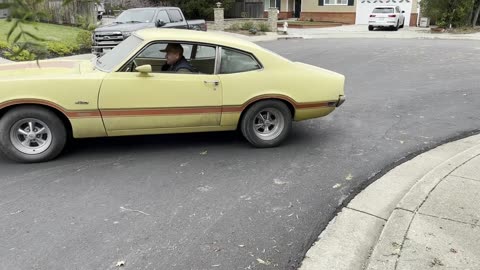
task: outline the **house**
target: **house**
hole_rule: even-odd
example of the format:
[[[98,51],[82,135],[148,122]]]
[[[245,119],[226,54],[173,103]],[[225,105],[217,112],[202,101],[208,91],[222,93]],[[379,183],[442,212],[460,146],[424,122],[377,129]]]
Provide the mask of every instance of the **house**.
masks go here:
[[[299,18],[303,20],[308,20],[336,22],[347,24],[368,24],[369,13],[373,10],[375,6],[384,5],[388,5],[399,6],[405,13],[406,22],[411,26],[417,25],[419,5],[419,0],[264,0],[265,11],[274,6],[280,10],[279,19],[295,18]]]
[[[0,9],[0,19],[8,17],[9,13],[9,10],[7,9]],[[5,3],[8,1],[6,0],[0,0],[0,3]]]

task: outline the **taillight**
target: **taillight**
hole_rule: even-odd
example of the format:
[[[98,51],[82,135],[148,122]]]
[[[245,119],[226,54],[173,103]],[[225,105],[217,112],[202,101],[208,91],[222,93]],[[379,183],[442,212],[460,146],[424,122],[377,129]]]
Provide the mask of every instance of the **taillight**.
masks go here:
[[[370,15],[370,17],[376,17],[376,15]]]
[[[395,15],[388,15],[388,17],[396,18],[395,17],[397,16]]]

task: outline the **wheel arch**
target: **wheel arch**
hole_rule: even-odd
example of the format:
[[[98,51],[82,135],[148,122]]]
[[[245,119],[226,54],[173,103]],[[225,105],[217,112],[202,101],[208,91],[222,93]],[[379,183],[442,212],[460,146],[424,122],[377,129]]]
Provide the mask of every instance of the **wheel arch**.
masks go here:
[[[296,110],[295,103],[291,98],[284,96],[265,96],[261,97],[258,97],[251,100],[244,105],[240,115],[239,120],[237,124],[237,130],[240,126],[242,121],[245,114],[253,105],[259,103],[257,102],[261,102],[271,100],[279,101],[285,104],[288,108],[291,113],[292,119],[294,119]]]
[[[27,106],[33,106],[46,109],[54,113],[61,120],[64,125],[67,132],[67,134],[69,138],[73,137],[73,127],[70,120],[63,110],[55,106],[53,106],[47,103],[25,102],[20,102],[16,103],[9,104],[2,106],[1,105],[0,103],[0,121],[6,113],[11,110],[22,107]]]

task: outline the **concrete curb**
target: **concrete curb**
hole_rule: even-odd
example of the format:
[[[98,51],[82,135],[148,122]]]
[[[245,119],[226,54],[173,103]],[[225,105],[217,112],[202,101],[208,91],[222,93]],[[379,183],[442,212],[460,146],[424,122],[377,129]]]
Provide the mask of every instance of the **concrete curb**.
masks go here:
[[[394,269],[400,255],[401,248],[404,244],[405,239],[411,223],[414,218],[431,193],[439,184],[443,180],[459,167],[474,158],[480,155],[480,144],[460,153],[444,162],[425,175],[420,181],[415,184],[409,192],[405,195],[397,206],[388,220],[369,261],[367,269]]]
[[[480,134],[442,145],[418,156],[413,159],[398,166],[390,171],[356,196],[328,225],[312,248],[308,251],[300,269],[304,270],[317,269],[363,269],[367,267],[371,269],[391,269],[392,263],[394,267],[397,254],[414,213],[418,209],[438,183],[447,175],[467,161],[480,153]]]

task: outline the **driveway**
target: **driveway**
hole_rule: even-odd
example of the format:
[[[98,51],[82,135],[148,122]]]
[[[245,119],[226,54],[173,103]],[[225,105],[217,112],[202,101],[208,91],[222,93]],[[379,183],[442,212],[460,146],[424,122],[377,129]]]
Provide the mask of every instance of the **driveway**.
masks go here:
[[[437,33],[431,33],[430,28],[408,27],[407,26],[397,31],[386,29],[376,29],[373,31],[369,31],[367,25],[345,25],[336,27],[316,28],[303,29],[291,28],[288,29],[288,35],[295,37],[300,37],[308,39],[315,38],[381,38],[404,39],[459,39],[480,40],[480,32],[472,34],[459,34]],[[279,31],[283,31],[280,27]]]

